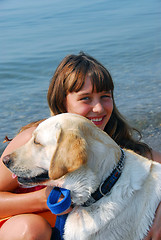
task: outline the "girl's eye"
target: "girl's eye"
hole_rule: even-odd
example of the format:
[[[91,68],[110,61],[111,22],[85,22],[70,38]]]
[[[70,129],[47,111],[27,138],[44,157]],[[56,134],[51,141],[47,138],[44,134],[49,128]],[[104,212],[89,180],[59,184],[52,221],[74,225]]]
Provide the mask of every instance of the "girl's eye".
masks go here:
[[[84,97],[79,100],[83,101],[86,101],[90,99],[89,97]]]
[[[105,94],[104,96],[103,94],[101,98],[110,98],[111,99],[112,98],[111,94]]]

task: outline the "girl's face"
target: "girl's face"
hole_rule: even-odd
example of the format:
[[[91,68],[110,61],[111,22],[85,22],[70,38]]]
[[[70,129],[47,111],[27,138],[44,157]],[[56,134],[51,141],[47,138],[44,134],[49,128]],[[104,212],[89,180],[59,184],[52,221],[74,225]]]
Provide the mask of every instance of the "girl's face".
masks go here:
[[[80,91],[76,92],[72,92],[67,94],[65,103],[66,109],[68,113],[73,113],[81,115],[89,119],[90,120],[97,126],[101,129],[104,130],[105,127],[111,116],[113,109],[113,101],[111,91],[107,91],[97,92],[94,90],[92,93],[92,85],[89,77],[87,77],[83,86]]]

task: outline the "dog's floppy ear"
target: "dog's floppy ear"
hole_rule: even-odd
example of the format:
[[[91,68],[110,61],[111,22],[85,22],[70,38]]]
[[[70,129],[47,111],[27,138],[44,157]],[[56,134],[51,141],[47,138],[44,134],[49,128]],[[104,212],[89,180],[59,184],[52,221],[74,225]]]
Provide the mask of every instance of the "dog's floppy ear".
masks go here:
[[[85,139],[81,137],[78,131],[68,130],[64,133],[61,133],[60,137],[57,144],[57,148],[53,156],[50,167],[49,172],[49,177],[54,180],[59,178],[69,172],[74,172],[72,171],[76,170],[87,162],[87,148]]]

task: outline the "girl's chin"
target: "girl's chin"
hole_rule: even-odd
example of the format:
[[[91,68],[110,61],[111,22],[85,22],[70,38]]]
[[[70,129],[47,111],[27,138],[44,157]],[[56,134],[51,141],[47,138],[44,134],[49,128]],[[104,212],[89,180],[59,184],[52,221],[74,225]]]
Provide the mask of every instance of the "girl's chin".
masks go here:
[[[105,126],[104,128],[104,125],[93,122],[96,126],[102,130],[104,130]]]

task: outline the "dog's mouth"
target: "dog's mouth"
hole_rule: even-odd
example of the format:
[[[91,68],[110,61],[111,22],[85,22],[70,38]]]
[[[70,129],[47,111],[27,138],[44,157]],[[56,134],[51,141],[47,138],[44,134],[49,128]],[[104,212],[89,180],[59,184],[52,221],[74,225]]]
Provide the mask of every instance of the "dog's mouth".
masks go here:
[[[18,176],[18,182],[24,185],[29,185],[42,183],[48,181],[46,180],[50,180],[49,179],[48,171],[46,171],[36,176],[32,177],[22,177]]]

